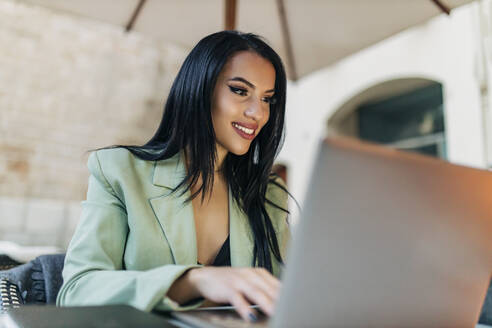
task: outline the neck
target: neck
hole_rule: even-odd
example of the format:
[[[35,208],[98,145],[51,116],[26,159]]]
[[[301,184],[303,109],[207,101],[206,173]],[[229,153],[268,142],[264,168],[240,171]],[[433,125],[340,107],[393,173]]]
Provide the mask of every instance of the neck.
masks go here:
[[[222,175],[223,164],[228,153],[228,151],[221,147],[217,147],[217,153],[216,160],[214,164],[214,172],[215,178],[220,178]],[[185,165],[187,170],[188,170],[189,166],[190,168],[188,155],[186,150],[184,151],[185,161]]]
[[[227,150],[221,147],[217,147],[217,152],[216,150],[217,156],[215,164],[215,172],[219,172],[222,170],[225,158],[227,155]]]

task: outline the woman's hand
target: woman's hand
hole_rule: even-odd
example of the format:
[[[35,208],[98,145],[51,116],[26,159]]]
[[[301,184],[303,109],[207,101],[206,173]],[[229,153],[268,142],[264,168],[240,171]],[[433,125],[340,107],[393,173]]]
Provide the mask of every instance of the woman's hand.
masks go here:
[[[220,267],[204,267],[189,270],[186,274],[186,278],[194,294],[216,303],[228,303],[234,306],[241,317],[247,321],[255,321],[257,317],[256,311],[249,306],[256,303],[264,313],[270,316],[274,313],[274,306],[279,292],[280,284],[279,280],[273,276],[266,270],[262,268],[242,268]]]

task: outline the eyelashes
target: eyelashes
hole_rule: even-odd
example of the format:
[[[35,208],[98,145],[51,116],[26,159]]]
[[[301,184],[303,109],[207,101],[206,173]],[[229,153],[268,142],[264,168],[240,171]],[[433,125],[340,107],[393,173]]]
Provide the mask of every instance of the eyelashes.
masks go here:
[[[228,86],[231,91],[232,92],[241,96],[246,96],[247,94],[247,90],[244,89],[231,86]]]
[[[230,91],[240,96],[247,96],[248,92],[246,89],[236,87],[228,85]],[[262,101],[271,105],[276,103],[277,101],[277,99],[273,96],[269,96],[271,97],[264,97],[263,96]]]

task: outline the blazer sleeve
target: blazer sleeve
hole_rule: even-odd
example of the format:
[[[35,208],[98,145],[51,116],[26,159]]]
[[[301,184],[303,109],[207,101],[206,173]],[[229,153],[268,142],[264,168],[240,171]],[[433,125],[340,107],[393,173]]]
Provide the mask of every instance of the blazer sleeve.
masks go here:
[[[173,282],[189,269],[200,265],[179,265],[169,264],[146,271],[138,271],[124,270],[123,258],[128,231],[127,216],[124,202],[119,198],[110,184],[103,174],[97,152],[93,152],[89,157],[88,166],[90,173],[87,200],[82,203],[82,210],[81,219],[68,249],[63,270],[63,276],[64,282],[57,297],[57,306],[66,306],[97,305],[116,304],[128,304],[144,311],[159,310],[184,310],[200,306],[201,302],[197,301],[187,306],[180,306],[166,295]]]

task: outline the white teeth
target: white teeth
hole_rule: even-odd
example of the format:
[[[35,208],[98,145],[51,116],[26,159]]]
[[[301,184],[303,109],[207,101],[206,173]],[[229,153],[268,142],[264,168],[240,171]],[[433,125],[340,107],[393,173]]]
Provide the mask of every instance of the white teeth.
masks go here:
[[[250,135],[254,133],[254,130],[253,129],[249,129],[239,125],[235,123],[233,123],[233,126],[239,129],[247,134],[251,134]]]

